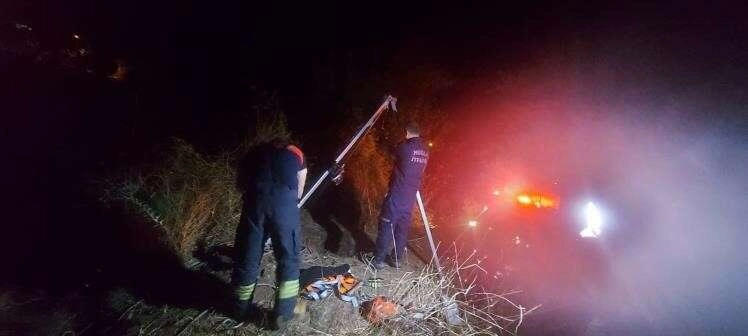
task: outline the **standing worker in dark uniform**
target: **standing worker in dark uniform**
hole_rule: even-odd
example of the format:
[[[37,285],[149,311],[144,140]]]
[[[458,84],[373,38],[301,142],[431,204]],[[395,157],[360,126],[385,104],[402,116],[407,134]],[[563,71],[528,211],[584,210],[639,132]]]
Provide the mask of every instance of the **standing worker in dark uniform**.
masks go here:
[[[420,131],[418,125],[412,122],[406,126],[406,140],[397,147],[396,152],[395,164],[390,178],[389,191],[385,197],[380,214],[380,219],[376,244],[376,249],[373,263],[375,268],[383,269],[385,259],[392,250],[394,239],[394,254],[390,255],[388,261],[390,265],[397,268],[403,257],[403,253],[407,242],[410,228],[412,210],[416,199],[416,194],[421,184],[421,179],[428,161],[428,152],[426,146],[420,137]]]
[[[299,289],[300,213],[296,202],[302,195],[307,173],[303,154],[298,147],[288,144],[287,140],[279,138],[267,144],[259,145],[245,156],[238,174],[238,185],[243,191],[243,208],[235,239],[236,261],[232,279],[235,289],[236,300],[234,314],[239,318],[244,318],[255,308],[252,301],[257,279],[259,275],[265,237],[271,237],[277,266],[276,280],[278,284],[274,310],[275,327],[280,328],[292,319]]]

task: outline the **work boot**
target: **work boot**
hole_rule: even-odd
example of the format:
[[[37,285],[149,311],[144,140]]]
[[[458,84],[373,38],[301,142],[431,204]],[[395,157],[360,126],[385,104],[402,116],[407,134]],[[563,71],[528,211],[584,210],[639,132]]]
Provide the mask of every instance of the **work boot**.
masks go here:
[[[386,259],[388,265],[394,268],[399,269],[401,266],[400,260],[396,260],[390,256],[389,255]]]
[[[240,321],[244,321],[254,319],[261,314],[261,308],[255,304],[250,300],[235,300],[232,307],[231,312],[231,317],[235,320]]]
[[[289,323],[297,316],[295,314],[289,317],[280,315],[275,317],[274,322],[274,323],[271,327],[275,330],[282,330],[288,327]]]
[[[232,305],[230,314],[232,319],[239,321],[243,321],[247,317],[250,304],[251,304],[251,300],[234,300]]]

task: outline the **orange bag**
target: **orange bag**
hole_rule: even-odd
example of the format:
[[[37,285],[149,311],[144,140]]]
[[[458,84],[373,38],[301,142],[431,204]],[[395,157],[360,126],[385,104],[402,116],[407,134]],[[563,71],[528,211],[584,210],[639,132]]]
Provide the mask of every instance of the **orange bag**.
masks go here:
[[[392,317],[398,312],[398,305],[392,302],[384,296],[378,296],[370,301],[364,303],[363,313],[365,318],[372,323],[377,324],[383,322],[383,321]]]

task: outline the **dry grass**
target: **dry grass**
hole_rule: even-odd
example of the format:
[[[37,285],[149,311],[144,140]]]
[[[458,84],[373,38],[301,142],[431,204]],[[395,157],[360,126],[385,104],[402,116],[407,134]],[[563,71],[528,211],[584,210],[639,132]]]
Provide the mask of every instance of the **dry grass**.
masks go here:
[[[168,306],[158,306],[150,305],[124,291],[113,291],[110,305],[116,308],[120,326],[114,326],[109,330],[131,335],[345,335],[515,335],[526,316],[538,307],[528,309],[515,302],[514,296],[518,292],[494,293],[485,292],[472,280],[467,279],[472,272],[480,271],[479,262],[472,257],[459,263],[453,261],[444,267],[441,276],[431,264],[425,265],[413,262],[399,270],[388,268],[378,271],[354,259],[338,257],[307,248],[301,255],[305,266],[349,263],[357,277],[366,282],[373,278],[382,278],[383,282],[377,289],[366,284],[360,288],[357,294],[362,302],[381,295],[389,298],[398,304],[399,312],[392,318],[380,324],[373,324],[367,321],[359,310],[333,296],[318,302],[299,301],[306,307],[306,312],[282,332],[274,332],[250,323],[239,323],[212,309],[186,309]],[[255,299],[258,304],[270,309],[272,298],[272,275],[267,275],[259,279],[261,293]],[[456,310],[460,325],[452,325],[446,322],[445,313],[450,307]],[[271,274],[275,262],[269,253],[263,260],[263,268]]]
[[[471,254],[467,259],[460,261],[452,260],[445,265],[440,274],[432,263],[419,268],[387,274],[385,283],[383,287],[366,291],[361,296],[368,297],[383,295],[396,301],[401,306],[398,315],[386,323],[379,325],[366,324],[351,332],[358,334],[377,334],[400,335],[408,334],[427,335],[483,335],[506,334],[516,335],[525,316],[539,307],[528,309],[515,302],[514,296],[519,291],[511,291],[503,293],[486,292],[476,281],[475,273],[482,272],[479,261]],[[366,267],[363,278],[383,276],[370,267]],[[454,316],[459,318],[459,326],[448,322],[447,316],[450,310],[455,312]]]
[[[378,277],[385,280],[377,289],[365,284],[358,292],[361,302],[382,294],[400,304],[400,311],[393,319],[381,324],[372,324],[363,318],[361,313],[350,305],[332,296],[320,302],[308,302],[306,314],[294,322],[283,332],[273,332],[251,323],[240,323],[229,318],[222,312],[210,306],[187,308],[151,302],[124,289],[115,289],[109,292],[105,305],[107,319],[94,322],[77,317],[75,306],[65,302],[54,303],[50,308],[42,307],[44,314],[28,314],[17,301],[7,296],[0,296],[0,314],[14,323],[11,330],[41,330],[28,328],[34,325],[46,326],[42,334],[78,334],[90,327],[92,334],[133,335],[396,335],[478,335],[515,334],[526,316],[536,308],[526,309],[512,300],[516,292],[490,293],[483,290],[475,283],[475,274],[482,272],[479,261],[471,254],[463,261],[447,260],[441,274],[431,264],[425,265],[412,258],[402,269],[387,268],[378,271],[355,259],[335,255],[325,251],[320,243],[325,232],[305,212],[302,224],[306,245],[301,256],[303,266],[350,264],[355,275],[365,282]],[[272,305],[275,261],[272,254],[266,254],[262,260],[263,275],[258,280],[259,286],[255,302],[269,309]],[[443,313],[447,307],[456,307],[462,324],[458,326],[448,324]],[[205,268],[200,272],[211,272],[226,281],[225,271],[215,271]]]
[[[167,159],[145,175],[138,176],[129,183],[130,188],[124,196],[135,208],[149,216],[162,229],[164,242],[177,255],[185,260],[189,260],[200,239],[209,239],[215,241],[227,240],[230,230],[235,224],[235,218],[239,212],[240,196],[234,187],[234,179],[233,158],[226,156],[215,158],[208,158],[197,152],[188,144],[180,140],[175,140],[167,155]]]
[[[236,188],[236,166],[239,159],[248,149],[257,144],[271,139],[279,134],[288,134],[285,116],[280,112],[268,114],[258,114],[257,126],[250,130],[240,146],[236,150],[212,156],[201,153],[185,141],[176,138],[165,150],[156,163],[143,168],[138,172],[109,183],[104,197],[108,201],[123,201],[152,221],[163,233],[162,239],[170,249],[186,263],[191,262],[192,256],[198,245],[210,246],[232,242],[235,228],[241,211],[241,194]]]
[[[360,208],[360,213],[362,214],[361,223],[371,223],[376,221],[381,203],[387,191],[388,182],[393,163],[390,155],[386,153],[382,146],[377,143],[375,134],[369,134],[362,138],[358,146],[349,159],[346,165],[346,179],[350,180],[359,200]]]
[[[76,294],[70,294],[51,300],[42,292],[25,292],[21,291],[7,292],[3,291],[0,295],[0,335],[17,335],[21,334],[36,335],[75,335],[77,331],[85,330],[91,327],[92,323],[86,320],[82,312],[87,303],[83,296]]]

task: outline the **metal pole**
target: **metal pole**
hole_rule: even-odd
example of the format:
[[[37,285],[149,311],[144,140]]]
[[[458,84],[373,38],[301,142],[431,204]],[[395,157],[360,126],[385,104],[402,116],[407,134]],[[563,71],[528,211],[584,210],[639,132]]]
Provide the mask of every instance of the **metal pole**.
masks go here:
[[[297,205],[298,208],[301,208],[306,202],[309,198],[320,185],[329,174],[329,169],[328,169],[319,177],[309,190],[302,198]]]
[[[348,152],[359,139],[374,123],[378,118],[381,113],[389,106],[391,101],[395,98],[391,96],[387,96],[385,100],[369,119],[367,123],[362,126],[357,133],[344,149],[341,152],[335,160],[335,164],[340,163],[345,156]]]
[[[432,253],[432,259],[435,263],[438,271],[441,276],[441,270],[442,270],[437,254],[436,247],[433,240],[432,234],[430,229],[430,225],[426,214],[425,209],[420,192],[418,190],[416,195],[419,208],[425,228],[429,242]]]
[[[395,102],[396,104],[396,98],[390,95],[388,95],[385,100],[373,114],[366,123],[362,125],[358,131],[336,158],[334,162],[336,165],[340,163],[355,144],[373,125],[382,113],[389,107],[396,111]],[[316,181],[302,198],[297,205],[299,209],[307,202],[310,197],[318,188],[330,173],[330,169],[327,169]]]
[[[455,326],[462,325],[463,321],[460,317],[459,307],[455,301],[442,293],[440,300],[444,306],[442,309],[442,313],[445,317],[448,324]],[[419,190],[416,195],[419,208],[425,227],[432,253],[432,257],[437,267],[439,277],[443,279],[442,268],[439,261],[430,228],[429,222],[425,210],[425,209]]]
[[[394,230],[394,228],[393,221],[390,221],[391,232],[393,243],[395,259],[395,264],[399,269],[399,262],[398,260],[397,245]]]

